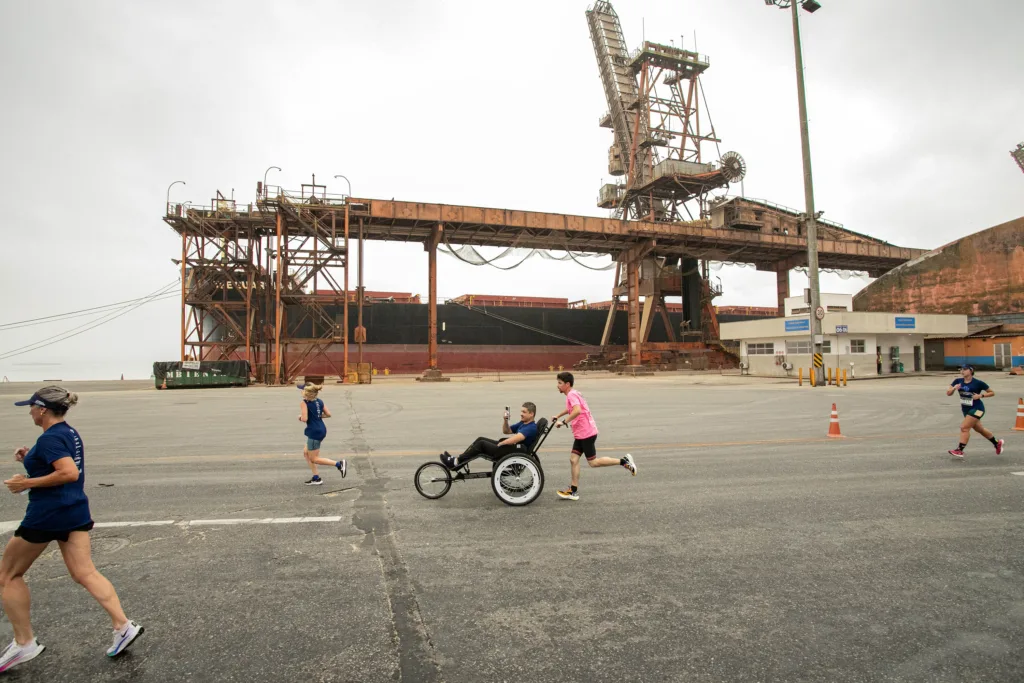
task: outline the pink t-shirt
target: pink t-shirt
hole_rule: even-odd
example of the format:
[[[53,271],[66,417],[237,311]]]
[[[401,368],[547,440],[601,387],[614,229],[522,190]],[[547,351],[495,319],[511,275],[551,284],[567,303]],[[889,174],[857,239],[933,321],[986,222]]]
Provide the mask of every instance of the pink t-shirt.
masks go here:
[[[575,406],[579,406],[581,413],[570,423],[573,433],[575,439],[584,439],[589,438],[598,434],[598,429],[586,401],[578,391],[571,389],[566,395],[566,410],[571,412]]]

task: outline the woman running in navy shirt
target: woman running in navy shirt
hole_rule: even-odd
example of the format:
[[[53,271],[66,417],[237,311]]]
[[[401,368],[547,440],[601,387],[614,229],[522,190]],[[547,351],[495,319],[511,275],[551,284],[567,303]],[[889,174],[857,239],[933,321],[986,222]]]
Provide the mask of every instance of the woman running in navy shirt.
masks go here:
[[[341,473],[343,479],[347,473],[347,463],[344,459],[336,461],[319,457],[319,453],[322,442],[326,437],[327,430],[323,418],[328,418],[332,415],[318,395],[322,389],[322,385],[306,384],[303,388],[303,400],[299,420],[307,425],[303,433],[307,440],[304,446],[304,456],[312,472],[312,478],[304,483],[309,486],[323,485],[323,481],[318,474],[318,464],[333,466]]]
[[[976,431],[993,444],[997,456],[1003,452],[1004,440],[998,439],[980,423],[985,411],[985,406],[982,399],[994,397],[994,393],[986,383],[974,377],[974,367],[966,364],[961,370],[961,377],[954,380],[947,390],[947,397],[958,392],[964,419],[960,427],[960,441],[957,448],[948,451],[954,458],[962,460],[972,429]]]
[[[35,393],[30,399],[14,404],[18,406],[29,406],[33,422],[44,431],[32,448],[22,447],[15,452],[15,459],[23,464],[29,476],[19,474],[3,482],[12,493],[28,492],[28,505],[24,519],[5,549],[0,564],[0,587],[4,611],[13,628],[15,638],[0,656],[0,673],[30,660],[43,653],[44,647],[35,638],[30,621],[30,593],[23,576],[52,541],[57,541],[66,566],[72,578],[89,592],[109,614],[113,624],[113,645],[105,651],[110,658],[121,654],[145,629],[127,618],[112,584],[97,571],[92,561],[89,532],[93,527],[88,499],[85,493],[84,447],[79,433],[64,421],[64,415],[78,400],[77,395],[51,385]]]

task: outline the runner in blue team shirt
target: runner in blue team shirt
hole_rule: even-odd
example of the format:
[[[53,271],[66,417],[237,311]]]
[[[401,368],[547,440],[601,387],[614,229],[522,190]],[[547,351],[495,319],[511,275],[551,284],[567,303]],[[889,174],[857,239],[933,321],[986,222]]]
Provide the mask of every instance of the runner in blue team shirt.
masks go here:
[[[322,442],[326,437],[327,431],[323,418],[330,418],[331,414],[318,394],[322,389],[321,385],[307,384],[302,387],[303,399],[299,420],[307,425],[303,433],[307,440],[304,446],[304,456],[312,472],[312,478],[304,483],[309,486],[321,486],[323,482],[318,473],[318,465],[334,466],[341,474],[343,479],[347,473],[347,461],[343,459],[336,461],[319,457],[319,453]]]
[[[113,645],[105,651],[110,658],[121,654],[145,629],[126,617],[114,588],[108,580],[97,571],[92,561],[89,532],[93,527],[89,502],[84,490],[85,475],[84,448],[80,434],[64,421],[64,414],[77,403],[78,396],[54,385],[40,390],[29,399],[14,405],[29,406],[33,422],[44,431],[31,449],[23,447],[15,451],[15,459],[23,464],[29,476],[18,474],[3,482],[12,493],[28,493],[28,506],[23,520],[4,550],[0,566],[0,587],[4,611],[14,630],[14,639],[0,656],[0,673],[37,657],[45,648],[36,640],[30,621],[30,593],[23,576],[52,541],[57,542],[70,575],[90,593],[108,613],[113,623]]]
[[[947,396],[951,396],[954,392],[958,392],[964,418],[960,427],[960,441],[957,448],[948,452],[957,459],[963,459],[965,449],[970,437],[971,429],[975,430],[993,444],[997,455],[1003,453],[1004,441],[996,439],[993,434],[981,425],[981,420],[985,412],[985,407],[982,399],[994,397],[994,393],[986,383],[974,377],[974,366],[966,365],[961,368],[961,377],[954,380],[947,390]]]

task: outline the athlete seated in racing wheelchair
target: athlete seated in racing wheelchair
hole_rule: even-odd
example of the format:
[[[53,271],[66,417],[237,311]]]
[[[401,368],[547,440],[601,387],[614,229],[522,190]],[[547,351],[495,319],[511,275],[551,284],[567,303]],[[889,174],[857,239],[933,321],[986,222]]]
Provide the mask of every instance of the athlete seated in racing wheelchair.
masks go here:
[[[521,420],[515,424],[509,425],[509,413],[506,408],[501,432],[509,437],[499,440],[492,439],[482,436],[477,438],[463,453],[456,457],[445,451],[441,458],[442,463],[453,471],[479,457],[484,457],[494,462],[511,453],[529,454],[539,435],[538,425],[535,421],[536,405],[531,402],[526,402],[521,406],[520,416]]]

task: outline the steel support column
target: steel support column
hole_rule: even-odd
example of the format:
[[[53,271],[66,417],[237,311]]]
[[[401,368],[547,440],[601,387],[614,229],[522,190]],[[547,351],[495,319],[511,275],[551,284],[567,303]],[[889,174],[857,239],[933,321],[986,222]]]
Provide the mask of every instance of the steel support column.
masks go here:
[[[443,378],[438,367],[437,334],[437,247],[441,239],[444,224],[437,224],[430,237],[423,246],[428,253],[428,367],[418,381],[448,381],[449,378]]]
[[[342,381],[347,383],[349,375],[348,359],[349,325],[349,237],[350,213],[348,200],[346,199],[344,222],[344,242],[345,254],[344,277],[344,298],[343,321],[343,374]]]
[[[357,310],[357,328],[356,339],[358,346],[357,364],[363,364],[363,344],[365,340],[365,329],[363,325],[363,306],[365,297],[363,281],[364,263],[364,227],[363,220],[361,217],[359,222],[358,243],[358,261]]]
[[[185,232],[182,230],[182,250],[180,266],[181,276],[181,362],[186,361],[186,340],[187,330],[186,301],[186,270],[187,248],[187,238]]]
[[[274,358],[274,385],[280,384],[281,379],[280,374],[281,368],[280,345],[281,332],[283,317],[283,308],[281,296],[282,284],[282,217],[279,210],[276,216],[276,266],[275,289],[276,304]]]
[[[789,269],[781,264],[776,271],[777,277],[777,315],[782,318],[785,314],[785,299],[790,296]]]
[[[627,361],[629,366],[637,366],[641,365],[640,346],[640,326],[638,269],[642,259],[637,258],[626,262],[625,266],[627,270],[627,302],[628,324],[628,352]]]

